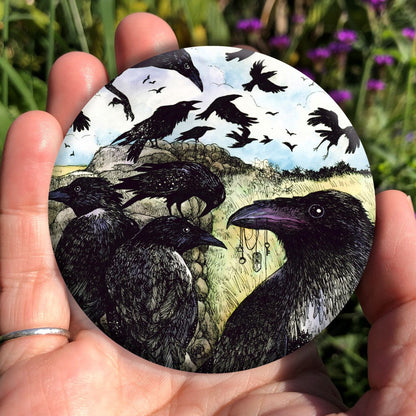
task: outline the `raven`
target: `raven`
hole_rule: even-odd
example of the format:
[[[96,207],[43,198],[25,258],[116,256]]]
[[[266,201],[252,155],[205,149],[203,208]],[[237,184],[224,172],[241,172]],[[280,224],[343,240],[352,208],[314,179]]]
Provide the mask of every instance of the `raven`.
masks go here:
[[[325,140],[329,142],[326,155],[322,158],[326,159],[329,153],[330,147],[338,144],[338,142],[342,135],[346,136],[349,142],[345,153],[354,153],[356,149],[360,146],[360,140],[355,130],[351,125],[344,128],[339,127],[338,117],[335,112],[320,107],[316,110],[308,115],[312,116],[307,121],[308,125],[316,126],[322,124],[330,128],[330,130],[315,130],[323,139],[314,150],[316,151]]]
[[[128,160],[137,161],[147,141],[155,141],[157,146],[157,140],[165,137],[171,134],[177,124],[187,119],[189,112],[198,109],[193,105],[201,101],[191,100],[193,101],[182,101],[172,105],[162,106],[156,109],[150,117],[133,126],[133,128],[123,133],[113,140],[112,144],[117,143],[121,145],[131,144],[128,154]]]
[[[80,111],[80,112],[75,119],[72,125],[74,132],[76,131],[89,130],[90,124],[90,118],[83,113],[83,111]]]
[[[248,128],[246,128],[242,127],[241,129],[240,127],[241,133],[242,134],[236,133],[238,132],[232,131],[233,132],[227,134],[226,136],[231,138],[235,140],[235,142],[230,146],[227,147],[232,148],[241,148],[252,142],[257,140],[258,139],[249,137],[250,132]]]
[[[207,131],[216,129],[214,127],[204,126],[196,126],[196,127],[181,133],[179,137],[174,140],[177,141],[182,141],[182,142],[190,139],[194,139],[197,143],[199,140]]]
[[[257,201],[236,211],[228,220],[228,224],[251,229],[262,229],[272,231],[283,244],[286,254],[286,262],[242,301],[227,321],[223,332],[210,357],[198,372],[232,372],[266,364],[291,352],[313,338],[339,313],[358,283],[367,261],[372,243],[374,227],[360,201],[352,195],[336,190],[325,190],[311,193],[306,196]]]
[[[277,71],[261,72],[265,68],[263,64],[264,61],[258,61],[253,64],[250,73],[252,80],[247,83],[242,85],[245,91],[252,91],[255,86],[257,85],[259,89],[265,92],[269,92],[276,93],[285,91],[289,87],[285,86],[280,86],[271,82],[269,79],[277,73]]]
[[[203,91],[203,86],[198,69],[195,66],[189,53],[185,49],[181,49],[162,54],[148,59],[133,66],[135,68],[149,67],[151,66],[163,69],[173,70],[188,79],[202,91]]]
[[[162,197],[166,198],[167,207],[171,215],[172,205],[176,204],[179,213],[183,216],[181,209],[181,204],[193,196],[198,197],[204,201],[206,205],[203,211],[199,216],[202,217],[221,204],[225,199],[225,189],[219,178],[203,165],[197,163],[177,161],[176,162],[158,163],[153,164],[147,163],[135,169],[139,174],[129,177],[121,179],[121,183],[114,185],[115,189],[126,189],[133,192],[134,197],[124,204],[124,208],[134,203],[147,197],[153,198]]]
[[[113,85],[113,81],[112,81],[105,85],[105,87],[110,91],[116,95],[108,105],[114,106],[120,103],[123,107],[127,120],[131,119],[131,121],[133,121],[135,117],[132,111],[130,103],[128,97],[117,88]]]
[[[96,177],[83,177],[76,179],[68,185],[54,190],[49,193],[49,199],[62,202],[71,207],[76,216],[65,228],[56,248],[55,255],[57,263],[67,286],[78,303],[92,321],[98,322],[105,312],[107,297],[104,281],[104,272],[109,260],[117,247],[123,242],[139,231],[138,225],[123,213],[121,207],[122,196],[116,191],[112,189],[110,182],[105,179]]]
[[[239,61],[241,61],[247,58],[253,54],[255,53],[255,51],[251,49],[246,48],[242,48],[235,52],[230,52],[226,53],[226,61],[230,61],[236,59]]]
[[[281,142],[289,148],[292,153],[294,149],[297,145],[298,144],[292,144],[289,142],[285,142],[287,141],[283,142]]]
[[[226,248],[224,244],[207,232],[178,217],[167,216],[157,218],[146,224],[138,234],[118,248],[106,272],[105,278],[109,295],[113,303],[113,308],[107,313],[109,330],[112,337],[124,347],[146,359],[168,367],[179,368],[185,359],[186,349],[194,334],[197,324],[197,300],[192,276],[181,255],[189,249],[202,245],[210,245]]]
[[[261,140],[260,143],[265,144],[267,144],[273,140],[269,137],[270,136],[264,135],[264,139]]]
[[[207,120],[214,111],[217,115],[217,116],[226,121],[234,124],[238,124],[246,128],[257,122],[257,119],[253,117],[250,117],[245,113],[239,110],[232,102],[234,100],[242,96],[238,94],[229,94],[231,95],[222,96],[217,98],[210,104],[206,110],[196,116],[197,121],[198,119]]]
[[[141,62],[133,66],[132,68],[140,68],[153,66],[159,68],[178,71],[177,72],[181,75],[191,80],[202,92],[203,90],[203,86],[198,69],[193,64],[191,56],[187,51],[182,49],[171,52],[169,52],[156,56]],[[112,100],[109,105],[122,104],[127,118],[133,120],[134,118],[129,100],[126,95],[119,90],[113,85],[113,81],[110,81],[105,87],[118,97]]]

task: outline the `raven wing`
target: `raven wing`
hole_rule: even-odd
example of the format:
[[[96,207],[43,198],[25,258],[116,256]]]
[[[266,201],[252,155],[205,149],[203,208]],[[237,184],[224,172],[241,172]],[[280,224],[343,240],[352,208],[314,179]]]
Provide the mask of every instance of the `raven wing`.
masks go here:
[[[316,126],[322,124],[334,130],[339,129],[338,118],[337,114],[335,112],[320,107],[309,115],[313,117],[311,117],[307,120],[308,125]]]

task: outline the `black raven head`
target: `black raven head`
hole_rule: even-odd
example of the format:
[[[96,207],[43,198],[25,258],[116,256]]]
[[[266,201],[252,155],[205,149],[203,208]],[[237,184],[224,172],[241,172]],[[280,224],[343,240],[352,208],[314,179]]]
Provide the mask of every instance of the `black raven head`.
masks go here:
[[[190,101],[181,101],[171,105],[167,105],[159,107],[154,113],[152,117],[151,117],[155,123],[159,122],[166,122],[171,125],[171,127],[176,125],[180,122],[186,120],[190,111],[200,109],[193,106],[201,101],[193,100]]]
[[[217,207],[225,200],[226,196],[225,188],[219,178],[212,178],[210,183],[207,188],[204,189],[204,193],[200,197],[206,204],[206,205],[203,211],[198,217],[202,217],[208,214],[212,210]]]
[[[198,69],[194,65],[192,61],[191,57],[187,51],[183,50],[179,50],[172,53],[175,57],[175,65],[174,69],[179,73],[185,77],[191,80],[202,92],[203,90],[203,86]]]
[[[183,218],[172,216],[165,216],[157,218],[146,224],[140,232],[135,237],[139,242],[151,244],[152,243],[168,247],[173,247],[177,252],[181,254],[187,250],[202,245],[211,245],[226,248],[225,244],[207,232],[189,222]]]
[[[122,197],[118,192],[113,189],[109,181],[103,178],[93,177],[81,177],[83,178],[78,178],[68,185],[54,190],[49,193],[49,199],[62,202],[71,207],[77,216],[86,214],[98,208],[120,207],[121,203]]]
[[[246,228],[257,229],[266,229],[274,232],[284,245],[286,250],[300,252],[305,246],[330,250],[340,248],[349,248],[359,250],[359,241],[370,248],[373,235],[373,227],[362,204],[358,199],[347,193],[335,190],[326,190],[311,193],[301,197],[285,198],[278,198],[271,200],[256,201],[251,205],[241,208],[229,218],[228,225],[234,225]]]

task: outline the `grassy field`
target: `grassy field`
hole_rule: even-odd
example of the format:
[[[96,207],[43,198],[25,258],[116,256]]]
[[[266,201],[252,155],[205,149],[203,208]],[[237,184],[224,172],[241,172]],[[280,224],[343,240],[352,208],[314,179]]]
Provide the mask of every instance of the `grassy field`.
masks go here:
[[[236,251],[240,241],[240,228],[233,226],[226,228],[228,218],[238,209],[260,199],[272,199],[278,197],[302,196],[315,191],[327,189],[333,189],[348,192],[361,200],[371,219],[374,223],[375,217],[374,192],[371,177],[359,174],[347,174],[320,181],[313,181],[306,179],[295,181],[283,179],[280,183],[254,172],[247,175],[237,175],[223,179],[226,189],[231,190],[223,204],[214,212],[214,227],[213,234],[227,245],[227,250],[207,252],[207,262],[209,273],[209,282],[210,288],[208,303],[213,314],[212,318],[220,330],[231,313],[244,298],[259,284],[282,265],[285,259],[285,251],[272,233],[268,232],[266,237],[270,244],[271,253],[266,259],[264,245],[266,233],[261,229],[258,234],[258,251],[262,252],[262,269],[258,272],[253,271],[252,253],[245,246],[245,256],[248,260],[243,264],[239,263],[240,253]],[[256,244],[256,234],[254,230],[245,230],[245,237],[250,248]]]

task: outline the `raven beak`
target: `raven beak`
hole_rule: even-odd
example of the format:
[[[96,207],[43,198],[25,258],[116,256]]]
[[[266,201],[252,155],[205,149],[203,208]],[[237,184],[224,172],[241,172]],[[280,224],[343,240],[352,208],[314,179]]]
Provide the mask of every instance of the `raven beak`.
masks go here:
[[[199,241],[198,241],[200,245],[208,245],[220,247],[225,249],[227,248],[223,242],[217,239],[207,232],[205,232],[199,236]]]
[[[194,104],[200,103],[202,102],[197,100],[193,100],[189,102],[192,104],[190,108],[192,110],[198,110],[201,108],[195,107],[194,108]]]
[[[61,202],[66,203],[70,200],[70,197],[66,192],[62,191],[62,188],[60,188],[53,191],[49,192],[49,196],[48,198],[49,200],[53,200]]]
[[[198,71],[193,73],[188,78],[199,88],[202,93],[203,91],[203,86],[202,81],[199,75]]]
[[[298,228],[304,223],[300,219],[296,218],[295,213],[288,208],[287,204],[290,199],[282,198],[280,203],[276,203],[276,200],[268,201],[257,201],[250,205],[243,207],[230,216],[227,223],[227,228],[231,225],[233,225],[250,229],[265,229],[273,231],[278,225],[282,226],[283,225],[287,228]]]

